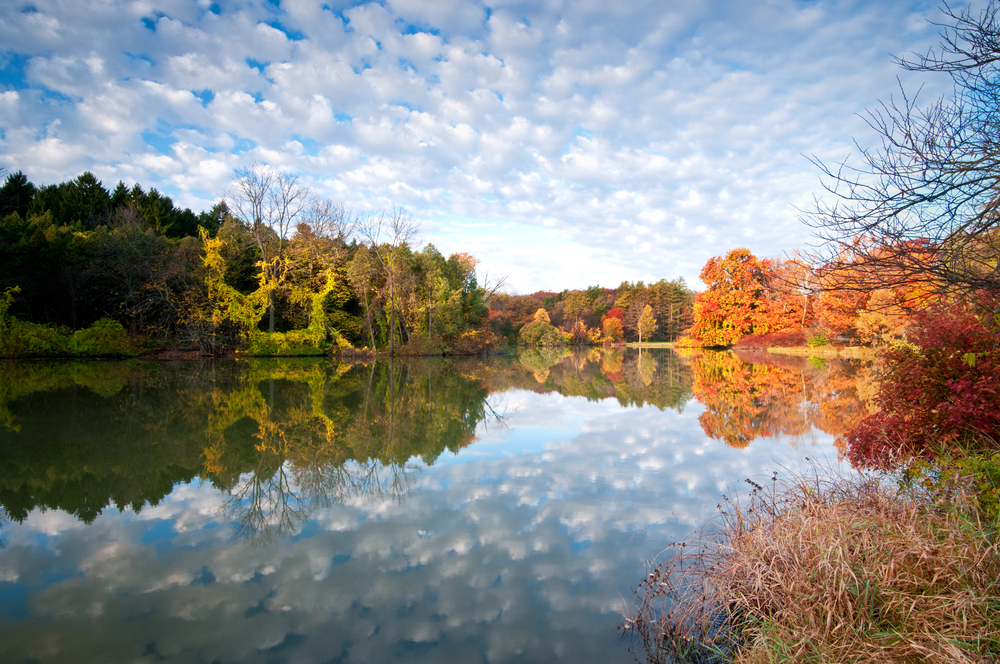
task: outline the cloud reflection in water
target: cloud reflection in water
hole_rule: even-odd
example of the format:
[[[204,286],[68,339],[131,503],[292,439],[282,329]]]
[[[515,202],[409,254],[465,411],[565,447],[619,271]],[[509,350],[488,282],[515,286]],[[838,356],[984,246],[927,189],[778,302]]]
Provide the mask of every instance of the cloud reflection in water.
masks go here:
[[[490,405],[504,413],[502,425],[480,421],[473,442],[425,461],[415,458],[404,464],[407,484],[404,493],[348,493],[326,503],[298,484],[305,476],[285,460],[286,490],[302,497],[304,518],[282,537],[233,539],[234,498],[247,473],[225,491],[202,479],[179,484],[159,502],[140,511],[105,509],[88,527],[59,509],[32,511],[23,522],[3,525],[8,547],[0,552],[3,610],[0,614],[0,658],[4,661],[238,661],[242,662],[409,661],[633,661],[617,637],[618,609],[644,570],[643,563],[712,512],[722,492],[745,477],[765,475],[779,464],[798,464],[808,455],[833,457],[833,436],[813,431],[808,446],[791,446],[787,437],[759,438],[744,450],[707,437],[701,423],[704,407],[690,400],[681,408],[622,405],[618,399],[562,395],[551,370],[544,385],[523,384],[489,394]]]

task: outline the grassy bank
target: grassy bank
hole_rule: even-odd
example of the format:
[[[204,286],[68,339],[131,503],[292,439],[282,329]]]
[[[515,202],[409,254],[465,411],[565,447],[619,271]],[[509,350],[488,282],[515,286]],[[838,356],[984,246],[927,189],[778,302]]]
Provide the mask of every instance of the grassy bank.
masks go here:
[[[675,546],[665,561],[651,567],[624,619],[623,627],[644,650],[649,661],[822,662],[989,662],[1000,658],[1000,563],[993,525],[984,523],[959,491],[945,501],[861,476],[836,478],[819,475],[754,486],[750,495],[724,502],[717,518],[692,540]]]
[[[767,347],[766,352],[774,354],[813,357],[829,357],[863,359],[870,359],[875,355],[872,347],[862,346],[839,346],[825,345],[814,347],[805,346],[783,347]]]

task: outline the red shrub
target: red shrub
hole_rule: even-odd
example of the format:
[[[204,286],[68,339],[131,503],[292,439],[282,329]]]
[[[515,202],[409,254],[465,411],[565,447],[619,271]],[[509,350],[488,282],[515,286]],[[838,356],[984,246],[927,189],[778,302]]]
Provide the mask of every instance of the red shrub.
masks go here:
[[[1000,333],[987,327],[974,314],[956,309],[924,313],[918,317],[913,346],[892,348],[883,355],[884,370],[876,401],[881,411],[867,418],[855,429],[847,434],[850,461],[856,466],[886,467],[895,459],[915,456],[927,458],[955,441],[973,439],[1000,447]]]

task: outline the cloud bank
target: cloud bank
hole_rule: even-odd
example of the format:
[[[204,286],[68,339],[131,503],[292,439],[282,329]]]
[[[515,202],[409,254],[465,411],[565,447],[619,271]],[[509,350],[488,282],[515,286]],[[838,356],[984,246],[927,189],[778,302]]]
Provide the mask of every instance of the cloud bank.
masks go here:
[[[816,172],[803,155],[839,160],[849,153],[853,136],[865,147],[875,140],[857,114],[893,92],[899,72],[889,57],[924,49],[936,41],[934,4],[851,0],[673,3],[640,0],[618,6],[592,1],[502,2],[389,0],[381,2],[151,0],[119,1],[18,0],[0,7],[0,167],[24,170],[35,183],[58,182],[90,169],[109,186],[120,180],[156,187],[198,211],[223,194],[233,169],[256,159],[296,174],[318,194],[364,209],[404,205],[423,223],[423,237],[446,252],[468,250],[481,258],[483,271],[510,274],[513,287],[531,291],[683,276],[694,284],[703,261],[737,245],[762,255],[778,255],[810,241],[794,207],[806,207],[819,188]],[[941,82],[929,81],[925,94],[933,96]]]

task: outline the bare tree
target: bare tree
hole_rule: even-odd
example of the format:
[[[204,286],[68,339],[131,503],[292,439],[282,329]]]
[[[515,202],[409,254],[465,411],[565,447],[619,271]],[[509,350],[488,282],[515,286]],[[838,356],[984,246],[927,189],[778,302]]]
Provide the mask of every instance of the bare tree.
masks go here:
[[[269,166],[256,162],[235,171],[232,187],[226,195],[226,202],[233,216],[249,229],[260,252],[266,282],[272,286],[278,286],[282,279],[282,257],[292,229],[296,221],[308,208],[313,200],[309,189],[300,185],[296,176],[282,173]],[[272,290],[269,311],[269,331],[273,333],[275,324],[274,294]]]
[[[314,236],[327,239],[334,240],[341,244],[347,244],[355,232],[357,221],[349,207],[343,201],[335,202],[329,199],[315,200],[304,216],[305,220]]]
[[[389,212],[383,211],[371,212],[361,215],[357,223],[358,232],[375,256],[385,279],[389,321],[389,345],[390,355],[394,354],[396,347],[398,292],[399,283],[403,278],[405,271],[400,259],[408,245],[415,238],[420,226],[402,207],[395,207]]]
[[[910,60],[899,58],[897,63],[907,70],[950,75],[954,92],[925,106],[918,105],[918,95],[903,91],[900,101],[891,99],[863,117],[882,139],[878,149],[861,149],[861,162],[828,166],[815,157],[811,160],[821,169],[826,190],[834,196],[832,202],[818,202],[805,219],[826,243],[822,257],[827,270],[840,268],[851,275],[850,286],[868,290],[918,284],[938,292],[962,296],[979,290],[1000,291],[1000,116],[1000,8],[993,0],[977,15],[969,9],[956,10],[944,3],[940,46]]]

